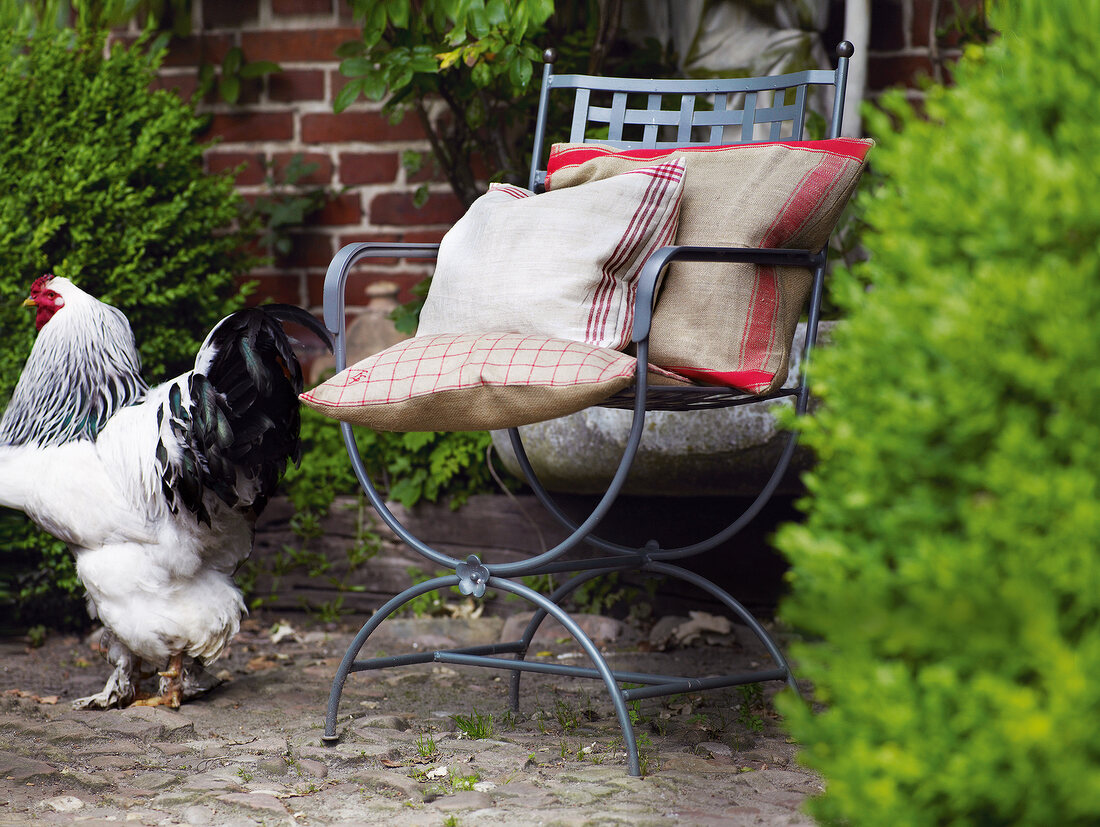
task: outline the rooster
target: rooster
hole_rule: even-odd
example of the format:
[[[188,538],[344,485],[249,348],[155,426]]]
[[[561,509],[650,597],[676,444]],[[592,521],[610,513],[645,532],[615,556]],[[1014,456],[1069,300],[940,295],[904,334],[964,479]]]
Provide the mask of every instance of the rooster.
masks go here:
[[[302,371],[280,322],[291,321],[313,330],[331,347],[328,333],[308,312],[288,305],[270,305],[237,311],[216,324],[198,351],[193,370],[150,389],[140,375],[140,359],[129,324],[121,311],[92,297],[66,278],[46,275],[35,281],[25,305],[35,307],[36,341],[0,423],[0,506],[18,509],[72,549],[91,615],[105,627],[101,650],[115,668],[101,693],[74,701],[75,708],[106,708],[134,704],[179,706],[183,697],[198,693],[206,665],[217,658],[237,632],[245,605],[231,575],[252,550],[255,524],[290,460],[300,461],[298,395],[302,389]],[[138,692],[139,681],[159,668],[159,693],[147,697]]]

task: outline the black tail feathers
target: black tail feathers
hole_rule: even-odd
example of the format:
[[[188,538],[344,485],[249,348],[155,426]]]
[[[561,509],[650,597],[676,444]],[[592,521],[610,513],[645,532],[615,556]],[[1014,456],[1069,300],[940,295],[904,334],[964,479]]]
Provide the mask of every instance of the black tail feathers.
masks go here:
[[[274,304],[240,310],[227,317],[213,330],[196,364],[205,367],[192,373],[188,385],[191,407],[189,447],[203,460],[202,487],[212,491],[227,505],[260,513],[273,493],[289,460],[298,463],[301,455],[299,399],[303,386],[302,370],[282,323],[298,324],[316,333],[331,350],[333,341],[326,330],[308,311],[289,305]],[[210,522],[204,508],[196,511],[200,519]]]

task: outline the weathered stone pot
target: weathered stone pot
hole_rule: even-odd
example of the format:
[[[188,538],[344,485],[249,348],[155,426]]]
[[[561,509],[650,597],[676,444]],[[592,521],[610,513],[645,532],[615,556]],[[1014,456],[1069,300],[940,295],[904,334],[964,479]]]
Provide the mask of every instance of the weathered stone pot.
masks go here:
[[[768,479],[788,436],[776,427],[774,408],[793,404],[787,399],[725,409],[684,412],[648,412],[643,438],[624,493],[657,496],[697,496],[710,495],[753,496]],[[542,483],[551,491],[574,493],[600,493],[606,488],[622,456],[632,420],[632,411],[593,407],[573,415],[520,428],[525,450]],[[811,464],[809,451],[799,448],[779,492],[796,493],[800,490],[799,473]],[[494,446],[506,467],[517,475],[521,473],[506,430],[492,433]],[[791,359],[791,376],[797,371],[806,325],[800,324],[795,336],[796,347]],[[826,340],[833,323],[821,323],[819,339]]]

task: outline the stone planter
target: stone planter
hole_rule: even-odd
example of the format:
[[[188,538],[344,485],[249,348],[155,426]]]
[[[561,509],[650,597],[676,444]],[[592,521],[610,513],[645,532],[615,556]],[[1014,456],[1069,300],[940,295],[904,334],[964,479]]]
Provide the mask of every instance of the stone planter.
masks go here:
[[[690,412],[654,412],[647,414],[642,442],[624,492],[628,494],[660,496],[754,496],[768,479],[786,440],[786,434],[776,428],[774,408],[793,403],[786,398],[733,408]],[[624,450],[633,412],[618,409],[592,408],[573,415],[520,428],[525,449],[540,479],[549,490],[572,493],[602,493],[613,475]],[[810,465],[809,451],[799,448],[779,492],[796,493],[800,490],[799,473]],[[493,432],[493,444],[507,469],[520,476],[520,471],[506,431]],[[797,346],[791,360],[791,376],[797,371],[806,325],[800,324],[795,336]],[[826,340],[833,324],[827,321],[820,325],[819,341]]]

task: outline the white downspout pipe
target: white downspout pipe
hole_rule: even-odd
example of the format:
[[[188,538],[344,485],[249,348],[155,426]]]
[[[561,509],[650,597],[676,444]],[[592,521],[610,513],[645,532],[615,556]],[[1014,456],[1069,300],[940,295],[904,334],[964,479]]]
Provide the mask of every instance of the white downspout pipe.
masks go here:
[[[862,137],[862,128],[860,108],[864,98],[866,82],[870,24],[871,0],[845,0],[844,38],[854,45],[854,54],[849,64],[847,88],[844,105],[842,134],[847,137]]]

